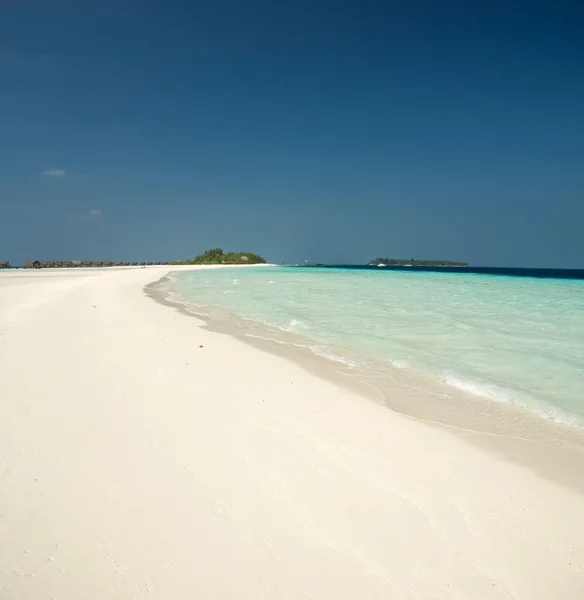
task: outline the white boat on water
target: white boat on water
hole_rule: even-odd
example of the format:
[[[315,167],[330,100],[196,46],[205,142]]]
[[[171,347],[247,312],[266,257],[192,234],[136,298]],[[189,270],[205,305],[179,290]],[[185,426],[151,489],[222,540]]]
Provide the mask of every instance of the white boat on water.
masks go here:
[[[387,265],[383,263],[379,263],[378,265],[377,263],[377,267],[386,267]]]

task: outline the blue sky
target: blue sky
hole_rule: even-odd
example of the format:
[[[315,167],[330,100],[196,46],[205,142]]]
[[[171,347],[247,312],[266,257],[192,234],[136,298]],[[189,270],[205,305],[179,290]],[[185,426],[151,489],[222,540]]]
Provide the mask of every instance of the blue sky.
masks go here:
[[[584,15],[577,3],[373,1],[212,1],[118,2],[5,0],[0,7],[0,257],[16,264],[26,259],[172,260],[190,257],[211,246],[259,252],[271,261],[364,262],[376,256],[460,259],[479,265],[584,268]]]

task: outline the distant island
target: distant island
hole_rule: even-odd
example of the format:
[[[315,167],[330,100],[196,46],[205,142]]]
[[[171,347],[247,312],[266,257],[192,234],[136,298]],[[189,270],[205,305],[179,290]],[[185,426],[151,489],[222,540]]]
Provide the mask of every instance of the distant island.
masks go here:
[[[202,265],[225,264],[231,265],[250,264],[265,264],[266,260],[262,257],[256,254],[248,252],[234,252],[224,253],[222,249],[218,248],[210,249],[190,260],[173,262],[172,265]]]
[[[404,259],[384,258],[380,257],[369,262],[368,265],[373,266],[393,266],[416,267],[468,267],[468,263],[457,261],[433,260],[425,260],[410,258],[412,259]]]

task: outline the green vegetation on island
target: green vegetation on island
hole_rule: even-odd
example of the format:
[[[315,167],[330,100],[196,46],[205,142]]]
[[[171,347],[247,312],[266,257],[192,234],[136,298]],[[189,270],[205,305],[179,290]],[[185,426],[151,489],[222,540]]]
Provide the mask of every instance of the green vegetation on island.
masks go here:
[[[394,266],[417,267],[468,267],[468,263],[457,261],[435,260],[405,259],[384,258],[380,257],[369,262],[368,265],[373,266]]]
[[[172,263],[174,265],[202,265],[225,264],[231,265],[254,264],[265,264],[266,260],[257,254],[246,252],[236,252],[224,253],[222,249],[218,248],[214,248],[206,251],[190,260],[180,261]]]

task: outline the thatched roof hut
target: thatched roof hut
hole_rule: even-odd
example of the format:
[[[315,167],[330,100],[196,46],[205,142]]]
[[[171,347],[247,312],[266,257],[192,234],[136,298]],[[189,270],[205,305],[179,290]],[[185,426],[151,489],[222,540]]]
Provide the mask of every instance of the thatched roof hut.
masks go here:
[[[81,261],[71,261],[71,266],[74,267],[81,267],[83,264],[83,262]]]
[[[9,261],[1,260],[0,261],[0,269],[3,268],[8,268],[9,266]]]

